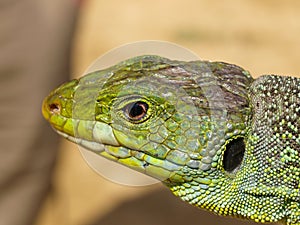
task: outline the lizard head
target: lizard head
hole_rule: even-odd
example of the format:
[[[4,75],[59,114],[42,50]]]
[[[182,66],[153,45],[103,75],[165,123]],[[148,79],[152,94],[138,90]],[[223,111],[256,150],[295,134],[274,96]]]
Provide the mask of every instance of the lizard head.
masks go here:
[[[68,139],[98,154],[163,181],[175,194],[192,203],[207,208],[217,207],[216,199],[222,196],[237,195],[235,180],[241,166],[245,149],[244,138],[247,134],[250,115],[250,109],[247,90],[252,80],[251,76],[240,67],[226,63],[201,61],[189,62],[173,61],[156,56],[141,56],[127,60],[107,69],[91,73],[81,78],[62,85],[55,90],[43,101],[43,114],[57,132]],[[221,213],[226,214],[226,210]]]
[[[43,109],[43,114],[57,132],[72,141],[92,151],[168,183],[178,183],[185,182],[185,176],[189,169],[202,171],[207,174],[210,169],[216,170],[219,159],[214,155],[222,155],[222,148],[229,140],[244,136],[247,117],[241,112],[247,110],[247,100],[245,94],[245,88],[251,80],[245,71],[236,66],[223,63],[213,63],[204,61],[194,62],[185,62],[173,61],[155,56],[141,56],[123,62],[113,67],[86,75],[78,80],[74,80],[62,85],[55,90],[44,100]]]

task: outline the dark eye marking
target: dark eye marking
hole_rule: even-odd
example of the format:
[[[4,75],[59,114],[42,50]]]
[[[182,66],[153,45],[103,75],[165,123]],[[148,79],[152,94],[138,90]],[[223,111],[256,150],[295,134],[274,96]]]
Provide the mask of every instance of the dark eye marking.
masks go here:
[[[147,114],[148,108],[149,108],[148,104],[142,101],[138,101],[129,104],[125,106],[125,111],[126,115],[130,120],[135,121],[139,121],[143,119]]]
[[[226,149],[224,153],[223,160],[223,164],[224,170],[228,172],[232,172],[238,167],[239,167],[243,159],[245,150],[245,146],[244,139],[242,138],[238,138],[231,141],[226,145]]]

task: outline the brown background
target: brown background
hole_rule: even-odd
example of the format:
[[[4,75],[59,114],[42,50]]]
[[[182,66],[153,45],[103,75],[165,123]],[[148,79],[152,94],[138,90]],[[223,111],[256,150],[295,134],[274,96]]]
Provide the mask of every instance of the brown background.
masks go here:
[[[208,0],[167,0],[161,1],[155,0],[149,1],[133,0],[121,1],[87,0],[81,10],[73,50],[73,73],[75,77],[81,76],[84,71],[94,59],[117,46],[135,41],[152,39],[170,41],[183,46],[195,52],[203,59],[224,61],[237,64],[250,71],[256,77],[262,74],[269,74],[300,75],[300,1],[294,0],[230,0],[226,1]],[[53,179],[53,190],[43,208],[37,224],[42,225],[93,225],[108,224],[143,225],[170,224],[174,225],[185,224],[253,224],[238,220],[225,219],[195,208],[183,203],[159,184],[151,186],[137,188],[119,185],[102,178],[89,168],[81,156],[76,145],[63,141],[55,173]]]

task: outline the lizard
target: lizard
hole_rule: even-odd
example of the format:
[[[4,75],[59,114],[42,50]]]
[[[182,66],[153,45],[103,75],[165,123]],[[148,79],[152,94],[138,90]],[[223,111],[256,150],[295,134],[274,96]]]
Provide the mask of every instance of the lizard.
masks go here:
[[[300,78],[274,75],[263,75],[255,80],[247,70],[233,64],[200,60],[190,62],[173,60],[153,55],[142,55],[125,60],[109,68],[90,73],[78,79],[74,79],[59,86],[44,99],[42,109],[43,115],[57,133],[69,140],[99,155],[160,180],[178,197],[193,205],[221,215],[247,219],[262,223],[277,222],[288,225],[300,225],[300,132]]]

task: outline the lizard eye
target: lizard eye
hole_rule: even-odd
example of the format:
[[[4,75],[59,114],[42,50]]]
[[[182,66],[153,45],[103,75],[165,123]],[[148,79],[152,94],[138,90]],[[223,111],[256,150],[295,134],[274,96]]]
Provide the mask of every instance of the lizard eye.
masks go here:
[[[239,167],[243,159],[245,150],[245,144],[243,138],[238,138],[231,141],[226,145],[226,149],[224,153],[223,160],[223,166],[225,170],[226,171],[230,173],[230,172],[234,172],[235,169]]]
[[[124,107],[124,111],[127,117],[128,118],[132,121],[137,122],[142,120],[147,114],[148,109],[149,107],[147,103],[140,101],[136,101],[138,102],[135,102],[128,104]]]

